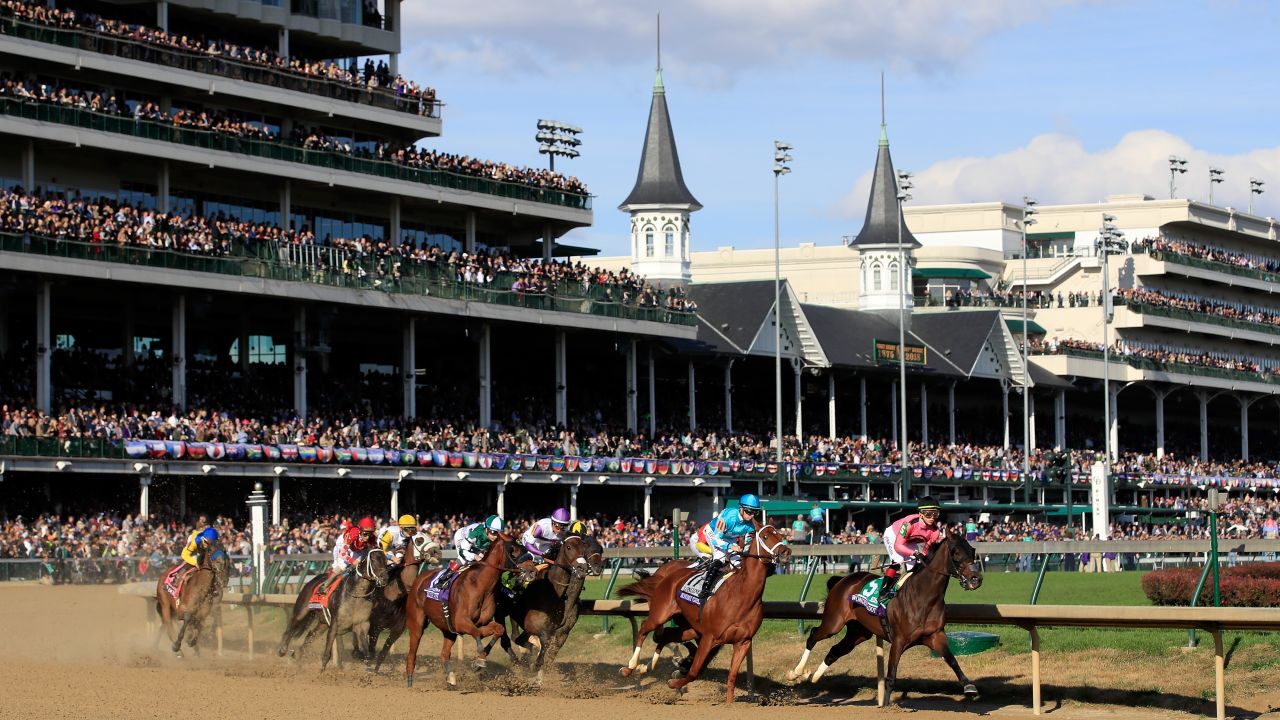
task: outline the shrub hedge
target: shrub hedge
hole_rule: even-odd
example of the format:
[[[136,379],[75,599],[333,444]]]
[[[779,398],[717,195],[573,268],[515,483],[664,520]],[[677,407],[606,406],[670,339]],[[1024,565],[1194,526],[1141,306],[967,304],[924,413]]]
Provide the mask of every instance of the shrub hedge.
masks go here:
[[[1220,580],[1222,606],[1239,607],[1280,607],[1280,563],[1251,563],[1241,566],[1221,569]],[[1155,605],[1189,605],[1202,570],[1193,568],[1173,568],[1151,571],[1142,577],[1142,587],[1147,596]],[[1211,577],[1202,588],[1197,606],[1213,606],[1213,588]]]

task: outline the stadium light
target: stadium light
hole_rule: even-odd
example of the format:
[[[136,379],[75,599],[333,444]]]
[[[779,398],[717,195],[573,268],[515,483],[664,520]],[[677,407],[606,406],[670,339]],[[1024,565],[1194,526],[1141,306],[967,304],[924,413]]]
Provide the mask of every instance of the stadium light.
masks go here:
[[[1170,173],[1170,199],[1175,198],[1175,179],[1178,174],[1185,174],[1187,171],[1187,159],[1174,155],[1170,155],[1168,158]]]
[[[794,148],[790,143],[774,140],[774,162],[772,170],[774,177],[775,263],[775,303],[774,307],[775,325],[775,363],[776,459],[778,470],[776,481],[776,496],[782,498],[784,490],[784,480],[782,400],[782,367],[781,356],[782,334],[782,315],[780,297],[781,278],[780,269],[780,228],[779,195],[780,177],[791,172],[788,163],[793,159],[789,152]]]
[[[909,476],[909,451],[905,349],[906,295],[909,291],[910,275],[906,269],[905,251],[902,240],[903,216],[903,205],[913,197],[908,193],[914,186],[911,181],[912,173],[900,170],[897,174],[897,206],[898,210],[897,237],[899,284],[898,300],[899,304],[899,347],[900,421],[901,486],[903,490],[902,502],[908,500],[905,494]]]
[[[1208,204],[1212,206],[1214,202],[1214,186],[1223,182],[1224,170],[1220,168],[1211,166],[1209,169],[1209,193]]]
[[[1109,255],[1113,252],[1120,252],[1124,250],[1123,234],[1115,225],[1115,216],[1110,214],[1102,214],[1103,223],[1094,247],[1101,256],[1103,295],[1102,299],[1104,364],[1103,371],[1104,407],[1104,468],[1106,477],[1110,478],[1114,449],[1111,440],[1112,411],[1109,384],[1109,325],[1113,316],[1112,300],[1109,288]]]
[[[539,143],[538,152],[549,156],[550,170],[555,171],[554,162],[556,155],[570,159],[579,157],[580,153],[577,149],[581,144],[581,140],[577,136],[583,132],[581,128],[554,120],[538,119],[537,124],[537,132],[534,139]]]
[[[1250,195],[1248,209],[1249,214],[1253,216],[1254,210],[1254,201],[1257,196],[1263,194],[1265,182],[1256,178],[1250,178],[1249,182],[1250,186]]]
[[[1030,433],[1030,424],[1028,328],[1029,323],[1028,302],[1028,228],[1037,222],[1033,217],[1037,212],[1037,201],[1027,196],[1023,196],[1023,214],[1021,232],[1022,240],[1022,363],[1023,425],[1023,437],[1024,441],[1023,454],[1024,503],[1031,504],[1031,482],[1029,454],[1033,443]]]

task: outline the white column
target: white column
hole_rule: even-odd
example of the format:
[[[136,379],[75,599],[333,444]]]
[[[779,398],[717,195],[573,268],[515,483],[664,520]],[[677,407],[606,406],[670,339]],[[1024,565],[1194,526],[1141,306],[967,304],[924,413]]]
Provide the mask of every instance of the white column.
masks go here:
[[[543,252],[543,262],[551,262],[553,257],[553,251],[555,240],[553,229],[550,223],[546,223],[543,228],[542,238]]]
[[[867,384],[865,376],[859,376],[859,402],[860,424],[860,437],[865,441],[868,437],[868,409]]]
[[[156,19],[157,27],[166,32],[169,30],[168,5],[167,0],[157,0],[156,9]]]
[[[647,351],[648,381],[649,400],[648,404],[649,416],[649,435],[651,439],[656,433],[656,378],[652,347],[649,347]]]
[[[643,517],[644,522],[647,526],[652,517],[652,486],[644,486]]]
[[[481,328],[478,346],[478,375],[479,381],[478,414],[481,427],[489,428],[492,424],[492,381],[491,346],[492,342],[491,327],[488,323],[484,323]]]
[[[1009,403],[1009,387],[1007,382],[1001,381],[1002,413],[1003,437],[1003,447],[1007,455],[1010,445]]]
[[[157,207],[160,213],[170,213],[171,206],[170,201],[171,196],[170,177],[170,166],[168,160],[161,160],[157,175]]]
[[[829,438],[833,440],[837,437],[836,387],[834,373],[834,369],[829,369],[828,374],[828,412]]]
[[[495,512],[500,517],[505,517],[505,497],[506,483],[504,482],[497,485],[496,490],[496,507]]]
[[[389,206],[389,245],[398,246],[402,240],[402,228],[401,197],[393,195],[390,199]]]
[[[47,280],[41,280],[37,291],[36,304],[36,406],[47,414],[52,412],[51,363],[53,348],[51,325],[51,306],[52,284]]]
[[[578,498],[579,488],[576,484],[569,488],[570,492],[569,509],[571,521],[578,519]]]
[[[949,445],[956,445],[956,409],[955,396],[956,382],[952,381],[949,385],[948,390],[948,417],[949,421],[948,430]]]
[[[177,294],[174,299],[172,310],[172,324],[171,339],[172,387],[171,392],[172,402],[175,406],[185,409],[186,405],[186,372],[187,362],[185,342],[186,338],[186,327],[185,294]]]
[[[1112,385],[1111,397],[1109,398],[1110,406],[1110,426],[1107,430],[1109,433],[1112,456],[1112,460],[1118,457],[1119,453],[1118,430],[1118,395],[1122,388],[1116,385]]]
[[[922,447],[928,447],[929,443],[928,420],[928,409],[927,384],[922,380],[920,385],[921,397],[921,441]]]
[[[307,358],[304,348],[308,346],[306,314],[306,306],[299,306],[294,316],[294,336],[295,340],[293,349],[294,375],[294,384],[293,393],[295,413],[301,418],[307,418]]]
[[[890,393],[891,421],[892,428],[891,433],[891,440],[896,444],[901,444],[899,440],[898,403],[898,398],[897,381],[895,380],[890,382]]]
[[[727,432],[733,433],[732,373],[731,371],[734,360],[730,359],[725,365],[724,374],[724,404],[725,428]]]
[[[1066,397],[1065,390],[1059,390],[1055,397],[1055,446],[1060,449],[1064,449],[1067,447],[1066,436]]]
[[[272,525],[279,525],[281,522],[281,481],[279,477],[274,477],[272,484],[271,513],[271,521]]]
[[[567,339],[564,330],[558,329],[555,335],[555,420],[560,427],[567,426]]]
[[[35,165],[35,149],[34,140],[28,139],[24,146],[21,160],[22,168],[21,166],[23,189],[30,194],[34,189],[36,184]]]
[[[1208,461],[1208,434],[1207,411],[1209,396],[1206,392],[1200,391],[1195,394],[1199,401],[1199,419],[1200,441],[1200,461]]]
[[[291,199],[291,181],[285,178],[282,182],[279,192],[280,227],[287,229],[290,227],[292,210]]]
[[[278,53],[283,57],[288,57],[290,50],[290,42],[289,31],[287,27],[282,27],[278,33]]]
[[[1024,440],[1026,452],[1033,452],[1036,448],[1036,399],[1034,394],[1031,394],[1028,399],[1029,416],[1028,419],[1028,437]]]
[[[402,381],[403,415],[407,418],[416,417],[416,319],[410,316],[404,318],[402,332]]]
[[[692,359],[688,363],[688,399],[689,421],[689,428],[691,432],[696,431],[697,427],[696,375],[695,365]]]
[[[625,355],[626,367],[625,389],[626,401],[626,420],[628,430],[635,432],[638,427],[637,353],[636,341],[632,338],[628,343]]]
[[[1165,423],[1164,402],[1166,393],[1160,389],[1156,389],[1155,394],[1156,451],[1157,458],[1163,458],[1165,453]]]
[[[803,368],[797,365],[794,374],[795,432],[798,444],[803,444],[803,401],[802,380]]]
[[[1249,462],[1249,424],[1248,409],[1250,404],[1249,399],[1242,395],[1238,397],[1240,408],[1241,460],[1245,462]]]
[[[475,211],[467,211],[465,218],[465,225],[464,248],[467,253],[474,253],[476,246],[477,224],[477,217]]]
[[[143,517],[150,517],[149,506],[150,487],[152,480],[150,473],[140,477],[139,482],[140,489],[139,508],[139,514]]]
[[[390,517],[392,523],[396,523],[400,514],[399,501],[399,493],[401,485],[401,481],[390,481]]]

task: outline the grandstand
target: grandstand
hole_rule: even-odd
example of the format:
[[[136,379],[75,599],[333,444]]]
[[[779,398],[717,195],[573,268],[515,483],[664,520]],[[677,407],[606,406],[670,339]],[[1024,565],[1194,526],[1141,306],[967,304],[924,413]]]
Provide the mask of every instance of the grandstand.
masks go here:
[[[1272,457],[1279,429],[1261,420],[1280,379],[1279,307],[1257,293],[1276,287],[1275,223],[1194,202],[1122,198],[1096,205],[1042,208],[1026,279],[1020,273],[1021,208],[1001,204],[908,209],[900,222],[887,134],[881,133],[865,224],[844,246],[788,248],[780,307],[761,251],[693,252],[691,215],[703,208],[683,180],[665,84],[658,71],[635,186],[618,208],[631,216],[630,258],[602,258],[560,239],[593,221],[592,197],[583,183],[564,174],[431,150],[449,107],[427,80],[399,75],[400,1],[318,3],[159,1],[125,5],[87,0],[1,0],[0,10],[0,313],[0,509],[4,514],[135,509],[143,514],[235,513],[255,481],[271,484],[274,524],[303,508],[530,513],[561,503],[585,515],[634,515],[643,527],[677,507],[706,514],[745,490],[774,495],[773,513],[792,513],[814,504],[877,525],[925,491],[941,498],[956,516],[1026,514],[1055,520],[1088,501],[1090,452],[1101,445],[1099,264],[1091,249],[1102,212],[1114,213],[1132,244],[1111,265],[1117,301],[1112,377],[1118,400],[1114,502],[1120,517],[1172,518],[1207,484],[1254,496],[1280,487]],[[1024,448],[1017,409],[1023,381],[1018,287],[1033,293],[1032,436]],[[897,307],[904,295],[909,305],[908,438],[898,438]],[[773,423],[775,327],[788,365],[782,464],[777,464]],[[1048,476],[1046,449],[1072,448],[1069,480]],[[897,287],[898,232],[908,246],[913,286]],[[902,473],[899,442],[910,440],[912,464]]]

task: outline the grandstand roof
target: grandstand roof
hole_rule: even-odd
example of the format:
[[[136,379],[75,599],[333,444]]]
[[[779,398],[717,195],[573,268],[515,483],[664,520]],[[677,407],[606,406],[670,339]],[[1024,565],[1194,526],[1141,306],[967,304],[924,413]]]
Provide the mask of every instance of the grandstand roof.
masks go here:
[[[879,365],[873,357],[873,340],[896,340],[898,336],[898,325],[880,314],[827,306],[804,304],[803,309],[818,341],[832,365],[848,367],[875,367]],[[965,378],[966,373],[953,362],[945,357],[940,349],[926,337],[922,337],[913,326],[907,334],[907,342],[928,345],[934,351],[926,353],[926,372]],[[978,342],[986,339],[985,331]]]
[[[703,207],[690,192],[684,182],[673,132],[665,98],[665,92],[660,69],[654,84],[650,113],[636,183],[632,191],[618,208],[626,212],[634,206],[649,205],[665,205],[688,206],[692,212]]]
[[[745,354],[772,308],[774,301],[774,282],[770,280],[699,284],[688,287],[689,296],[698,304],[699,313],[698,340],[724,353]]]
[[[901,229],[901,240],[906,247],[916,248],[923,247],[906,226],[897,206],[898,186],[890,154],[887,136],[883,126],[864,225],[854,240],[850,243],[850,247],[882,245],[896,245],[899,240],[899,229]]]

